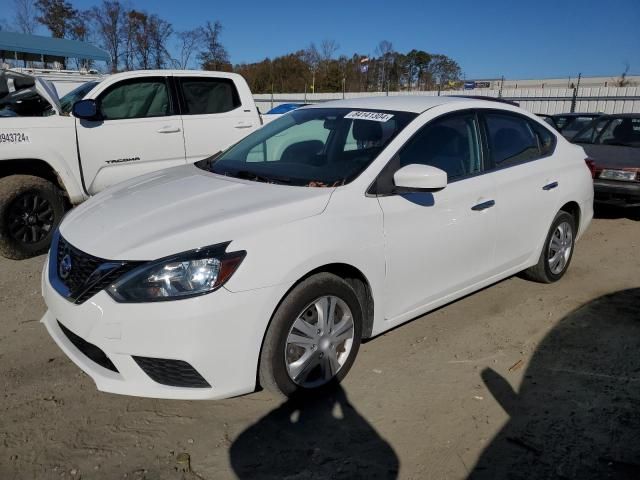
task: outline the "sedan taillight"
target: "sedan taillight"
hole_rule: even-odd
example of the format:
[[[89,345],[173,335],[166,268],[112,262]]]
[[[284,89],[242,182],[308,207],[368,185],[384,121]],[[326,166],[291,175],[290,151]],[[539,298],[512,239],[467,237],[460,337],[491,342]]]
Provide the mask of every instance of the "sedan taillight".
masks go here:
[[[594,160],[586,157],[585,162],[590,171],[592,178],[596,178],[596,165]]]

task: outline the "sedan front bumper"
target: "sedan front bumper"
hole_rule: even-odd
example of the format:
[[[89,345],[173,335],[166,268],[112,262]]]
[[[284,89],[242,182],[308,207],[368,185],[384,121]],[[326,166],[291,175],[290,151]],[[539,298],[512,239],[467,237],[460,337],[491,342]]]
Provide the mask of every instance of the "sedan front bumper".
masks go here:
[[[640,206],[640,182],[629,182],[614,180],[594,179],[594,191],[595,195],[594,200],[597,203],[609,204],[618,206],[633,207]]]
[[[48,281],[48,266],[43,273],[43,295],[48,309],[41,321],[57,344],[73,362],[90,376],[101,391],[127,395],[173,399],[221,399],[252,392],[256,387],[256,375],[262,340],[272,313],[287,289],[285,285],[235,293],[222,288],[210,294],[183,300],[148,303],[117,303],[103,290],[80,305],[73,304],[56,292]]]

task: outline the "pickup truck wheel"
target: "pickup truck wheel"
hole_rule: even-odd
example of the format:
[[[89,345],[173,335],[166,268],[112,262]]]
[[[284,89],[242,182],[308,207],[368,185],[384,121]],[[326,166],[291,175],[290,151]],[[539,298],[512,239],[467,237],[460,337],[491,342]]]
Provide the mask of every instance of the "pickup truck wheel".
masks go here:
[[[42,178],[28,175],[14,175],[0,179],[0,252],[4,257],[17,260],[32,257],[46,252],[51,241],[52,235],[65,212],[65,203],[61,192],[58,187],[51,182]]]
[[[259,375],[261,385],[277,395],[289,397],[316,393],[333,387],[345,377],[354,362],[361,342],[362,326],[362,308],[355,292],[350,285],[338,276],[327,273],[319,273],[308,278],[293,288],[277,309],[266,334],[261,353]]]

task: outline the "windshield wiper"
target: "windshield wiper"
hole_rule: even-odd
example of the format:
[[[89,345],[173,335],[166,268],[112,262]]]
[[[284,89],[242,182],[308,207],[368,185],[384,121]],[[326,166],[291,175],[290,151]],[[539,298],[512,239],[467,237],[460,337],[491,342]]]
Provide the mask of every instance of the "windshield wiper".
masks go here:
[[[214,162],[215,162],[222,152],[223,151],[219,151],[214,154],[195,163],[196,166],[204,170],[211,171],[211,168]]]
[[[228,176],[232,176],[238,178],[256,181],[267,183],[289,183],[292,181],[290,179],[283,177],[274,177],[263,175],[247,170],[238,170],[232,173],[226,170],[223,174]]]

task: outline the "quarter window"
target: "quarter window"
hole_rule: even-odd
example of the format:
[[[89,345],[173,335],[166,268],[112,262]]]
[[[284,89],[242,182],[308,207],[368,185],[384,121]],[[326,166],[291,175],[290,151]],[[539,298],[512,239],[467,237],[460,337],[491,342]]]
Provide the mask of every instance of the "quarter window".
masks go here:
[[[434,120],[417,133],[399,153],[400,167],[411,164],[423,164],[433,166],[445,171],[449,180],[460,178],[481,172],[481,162],[480,145],[476,118],[474,114],[462,114]]]
[[[539,147],[541,156],[546,156],[552,153],[554,149],[555,145],[555,136],[546,128],[534,122],[531,122],[531,127],[534,131],[538,139]]]
[[[492,113],[486,113],[485,118],[487,123],[489,146],[493,161],[496,167],[503,167],[528,161],[540,157],[540,152],[538,148],[538,142],[536,137],[529,122],[526,118],[508,114]]]
[[[214,114],[227,112],[238,108],[241,104],[237,90],[232,80],[221,78],[203,78],[194,77],[192,78],[182,78],[179,80],[185,104],[185,114],[195,115],[200,114]]]
[[[107,120],[143,118],[163,116],[169,115],[170,105],[166,82],[164,78],[146,78],[126,81],[117,84],[108,89],[100,98],[100,109],[103,117]]]

